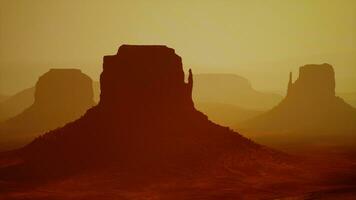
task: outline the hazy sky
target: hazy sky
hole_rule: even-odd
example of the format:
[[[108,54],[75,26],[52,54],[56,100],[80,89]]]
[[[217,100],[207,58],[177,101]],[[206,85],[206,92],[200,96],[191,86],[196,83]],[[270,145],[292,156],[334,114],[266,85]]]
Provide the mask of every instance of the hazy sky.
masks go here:
[[[199,1],[185,0],[163,1],[145,0],[141,1],[97,0],[0,0],[0,93],[11,94],[35,84],[39,75],[54,67],[77,67],[97,81],[101,69],[102,56],[116,53],[119,44],[165,44],[175,49],[182,58],[186,68],[192,68],[194,73],[209,72],[219,72],[239,74],[249,79],[255,88],[263,90],[285,90],[289,71],[297,72],[299,66],[309,63],[330,63],[335,67],[337,82],[337,90],[341,92],[356,92],[356,0],[234,0],[230,1],[216,0],[212,1],[204,0]]]

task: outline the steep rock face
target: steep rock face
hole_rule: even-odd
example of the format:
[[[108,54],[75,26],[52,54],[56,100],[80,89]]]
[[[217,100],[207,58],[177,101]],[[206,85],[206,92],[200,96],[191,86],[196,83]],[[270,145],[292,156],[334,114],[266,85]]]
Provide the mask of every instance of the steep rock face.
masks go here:
[[[190,71],[188,83],[184,83],[184,73],[182,69],[182,65],[181,58],[175,54],[173,49],[167,48],[160,46],[123,46],[119,48],[117,55],[104,57],[103,72],[100,79],[101,83],[101,96],[99,105],[105,108],[116,108],[120,110],[128,108],[132,111],[145,111],[158,108],[163,109],[193,109],[193,103],[191,98],[192,86],[192,75]],[[126,105],[136,105],[131,108]]]
[[[321,101],[330,100],[335,98],[335,74],[332,66],[328,64],[323,64],[319,65],[307,65],[300,67],[299,72],[299,77],[293,84],[290,76],[288,87],[287,95],[286,99],[290,99],[314,101]]]
[[[309,133],[310,136],[323,135],[332,135],[344,133],[351,134],[356,128],[356,110],[341,99],[335,95],[335,84],[334,71],[332,66],[328,64],[322,64],[320,65],[307,65],[300,67],[299,78],[293,83],[291,75],[288,87],[287,96],[275,107],[271,110],[247,122],[243,128],[250,130],[273,132],[282,132]],[[340,138],[344,137],[340,135]]]
[[[64,173],[68,170],[89,166],[96,166],[109,162],[111,166],[118,162],[120,169],[126,169],[132,176],[134,171],[145,169],[145,174],[149,170],[189,170],[217,164],[219,159],[247,159],[257,163],[264,162],[278,154],[273,151],[258,145],[225,127],[213,123],[203,114],[195,109],[191,97],[193,82],[193,74],[189,72],[188,82],[184,83],[184,74],[180,57],[175,54],[173,49],[163,46],[134,46],[124,45],[119,48],[117,55],[104,57],[103,71],[101,75],[101,98],[99,104],[88,110],[83,117],[61,128],[45,134],[19,151],[24,160],[23,171],[33,170],[30,175],[36,175],[36,170],[43,175],[47,175],[42,171],[51,170],[58,170],[59,174]]]
[[[0,135],[2,139],[2,142],[9,142],[5,146],[15,147],[20,145],[41,133],[64,125],[69,122],[78,118],[89,108],[94,105],[92,85],[92,80],[86,75],[79,70],[75,69],[52,69],[40,77],[35,87],[34,102],[30,107],[26,108],[23,112],[0,124]],[[15,142],[14,146],[11,145]]]

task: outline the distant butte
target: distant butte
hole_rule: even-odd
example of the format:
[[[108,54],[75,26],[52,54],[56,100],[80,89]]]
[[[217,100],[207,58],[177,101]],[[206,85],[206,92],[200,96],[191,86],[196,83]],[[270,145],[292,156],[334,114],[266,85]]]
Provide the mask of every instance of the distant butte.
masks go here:
[[[287,89],[287,95],[278,105],[269,111],[259,116],[252,119],[245,123],[243,128],[250,131],[256,131],[282,133],[294,133],[302,138],[307,138],[311,139],[313,136],[318,135],[318,143],[324,140],[338,141],[342,143],[348,143],[355,139],[354,131],[356,130],[356,109],[351,106],[335,95],[335,75],[333,67],[329,64],[324,63],[319,65],[313,64],[300,67],[299,72],[299,76],[297,80],[293,82],[291,73]]]
[[[85,113],[85,111],[94,105],[93,97],[92,80],[78,69],[51,69],[40,77],[36,83],[34,95],[34,103],[19,114],[1,123],[0,124],[0,136],[1,142],[5,144],[1,147],[9,146],[9,148],[17,147],[25,144],[30,141],[35,137],[44,132],[63,126],[68,122],[75,120]]]
[[[326,99],[335,99],[335,75],[333,67],[331,65],[324,63],[325,64],[318,65],[312,64],[303,66],[299,68],[299,78],[293,83],[290,77],[286,99],[291,99],[298,98],[311,100],[322,101]]]

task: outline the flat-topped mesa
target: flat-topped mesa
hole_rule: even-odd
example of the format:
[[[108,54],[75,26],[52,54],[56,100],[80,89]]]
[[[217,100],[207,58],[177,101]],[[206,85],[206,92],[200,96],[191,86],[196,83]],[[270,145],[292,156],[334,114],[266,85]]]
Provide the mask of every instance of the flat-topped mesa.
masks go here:
[[[49,69],[51,70],[41,76],[36,84],[35,97],[35,101],[33,105],[43,107],[51,107],[58,108],[59,104],[62,106],[85,107],[86,109],[94,104],[93,100],[93,96],[92,81],[90,77],[83,73],[78,69]]]
[[[116,55],[108,56],[104,56],[103,71],[100,78],[101,88],[100,102],[99,105],[105,107],[124,109],[128,105],[138,105],[133,108],[127,108],[135,110],[144,109],[153,109],[160,107],[166,109],[172,109],[193,108],[193,102],[191,97],[192,87],[192,76],[191,71],[188,79],[188,83],[184,83],[184,72],[182,66],[182,62],[180,57],[176,55],[174,50],[165,46],[135,45],[122,45],[119,49]]]
[[[327,98],[331,98],[335,97],[335,74],[332,66],[325,63],[320,65],[314,64],[305,65],[299,68],[299,78],[293,83],[290,82],[288,88],[287,97],[291,97],[302,96],[307,98],[316,99]]]
[[[9,146],[3,146],[2,148],[7,150],[13,148],[22,146],[34,138],[47,131],[55,129],[81,117],[89,109],[94,106],[92,82],[91,78],[84,74],[80,70],[74,69],[51,69],[51,70],[43,74],[36,83],[34,103],[17,115],[0,124],[0,140],[10,144]]]

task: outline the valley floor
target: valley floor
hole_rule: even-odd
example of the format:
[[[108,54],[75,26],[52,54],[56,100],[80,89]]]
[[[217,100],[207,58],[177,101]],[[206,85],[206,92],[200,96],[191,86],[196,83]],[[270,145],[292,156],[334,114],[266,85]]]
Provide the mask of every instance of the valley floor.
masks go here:
[[[174,171],[162,173],[158,172],[154,173],[139,171],[133,176],[128,172],[118,170],[112,166],[99,170],[88,170],[72,176],[65,177],[47,182],[36,182],[19,184],[9,181],[0,181],[0,199],[8,200],[31,199],[41,200],[48,199],[68,200],[73,199],[99,199],[103,200],[110,199],[140,199],[144,200],[169,199],[253,199],[308,200],[322,200],[336,199],[347,200],[356,199],[356,154],[350,153],[338,153],[332,154],[327,151],[324,155],[321,151],[317,153],[299,154],[294,166],[280,166],[280,174],[273,173],[249,174],[244,171],[231,169],[227,166],[218,167],[208,172],[194,173],[182,171]],[[286,174],[286,168],[294,173]]]

